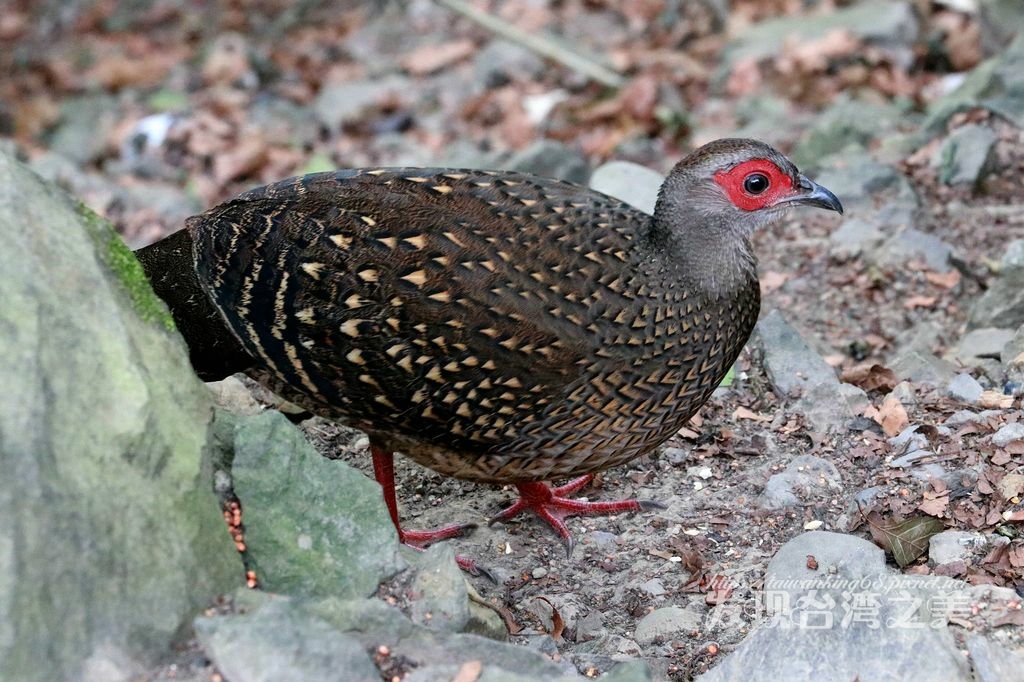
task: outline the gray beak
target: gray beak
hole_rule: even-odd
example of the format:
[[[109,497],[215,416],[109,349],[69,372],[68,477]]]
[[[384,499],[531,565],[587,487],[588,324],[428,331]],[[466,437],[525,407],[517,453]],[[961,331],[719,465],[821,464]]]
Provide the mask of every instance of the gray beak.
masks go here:
[[[797,188],[798,194],[785,198],[781,202],[819,207],[835,211],[843,215],[843,207],[836,195],[826,188],[814,182],[801,174],[798,178]]]

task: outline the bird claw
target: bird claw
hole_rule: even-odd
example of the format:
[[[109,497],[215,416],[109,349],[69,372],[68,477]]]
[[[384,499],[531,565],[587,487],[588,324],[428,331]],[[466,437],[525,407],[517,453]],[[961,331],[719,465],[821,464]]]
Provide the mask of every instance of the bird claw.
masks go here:
[[[564,496],[584,488],[592,479],[593,475],[587,475],[573,480],[559,487],[552,487],[540,482],[516,484],[520,495],[520,499],[488,520],[489,526],[499,521],[507,520],[528,509],[554,529],[561,538],[566,549],[567,559],[571,556],[576,543],[563,520],[569,515],[591,515],[612,514],[630,511],[646,511],[664,509],[668,507],[660,502],[645,500],[629,500],[592,502],[571,499]]]

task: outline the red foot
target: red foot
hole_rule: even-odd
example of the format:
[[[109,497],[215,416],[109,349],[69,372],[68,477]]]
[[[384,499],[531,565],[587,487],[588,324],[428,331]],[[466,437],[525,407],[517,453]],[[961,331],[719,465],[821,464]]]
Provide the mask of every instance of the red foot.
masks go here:
[[[546,484],[539,482],[515,484],[521,496],[519,500],[490,519],[489,524],[510,519],[528,508],[550,525],[562,538],[566,546],[567,556],[571,556],[575,542],[563,520],[569,515],[596,515],[666,508],[661,503],[643,500],[626,500],[603,502],[591,502],[569,499],[565,496],[582,489],[594,478],[592,474],[577,478],[561,486],[552,488]]]
[[[420,552],[435,542],[465,535],[477,527],[476,524],[455,524],[428,531],[411,531],[403,530],[399,521],[395,492],[394,479],[393,453],[370,443],[376,481],[381,484],[386,505],[393,523],[398,533],[400,542]],[[456,562],[460,568],[475,576],[482,575],[497,584],[497,580],[493,574],[470,558],[456,555]]]

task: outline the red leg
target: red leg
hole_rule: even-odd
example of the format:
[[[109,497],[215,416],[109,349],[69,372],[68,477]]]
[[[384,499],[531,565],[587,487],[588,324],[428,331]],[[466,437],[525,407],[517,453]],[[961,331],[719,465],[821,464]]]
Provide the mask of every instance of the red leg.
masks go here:
[[[421,551],[434,542],[461,536],[476,528],[476,524],[455,524],[429,531],[407,531],[402,529],[399,520],[395,490],[393,453],[371,442],[371,449],[375,478],[382,487],[385,503],[401,543]],[[467,557],[456,556],[456,561],[462,569],[474,575],[483,574],[490,579],[495,580],[488,571],[476,565],[475,561]]]
[[[509,519],[528,509],[550,525],[559,534],[566,546],[567,555],[571,555],[574,545],[574,541],[564,521],[568,515],[598,515],[666,508],[662,503],[644,500],[625,500],[605,502],[589,502],[570,499],[565,496],[582,489],[593,479],[593,475],[585,475],[558,487],[551,487],[541,482],[534,482],[515,484],[521,496],[516,502],[490,519],[489,524]]]

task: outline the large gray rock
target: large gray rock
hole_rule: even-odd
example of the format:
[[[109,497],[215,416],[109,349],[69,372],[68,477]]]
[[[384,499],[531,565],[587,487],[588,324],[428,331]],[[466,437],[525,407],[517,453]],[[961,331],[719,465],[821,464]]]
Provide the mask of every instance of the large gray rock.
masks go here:
[[[198,618],[195,624],[200,642],[220,672],[231,682],[335,682],[343,678],[347,682],[378,682],[381,675],[360,642],[354,638],[340,632],[326,621],[304,610],[297,608],[287,599],[268,596],[266,602],[252,611],[214,618]]]
[[[974,635],[967,638],[967,643],[977,682],[1024,682],[1024,655],[1009,650],[978,635]]]
[[[939,613],[915,612],[908,604],[929,603],[938,595],[947,596],[956,581],[913,580],[914,576],[904,576],[897,580],[887,574],[883,551],[865,540],[852,536],[817,531],[800,535],[783,546],[769,564],[765,579],[765,599],[771,619],[761,625],[715,668],[699,679],[711,681],[741,679],[771,680],[810,679],[829,681],[918,679],[965,681],[973,679]]]
[[[117,100],[109,95],[87,95],[66,100],[61,107],[61,117],[57,127],[52,134],[49,145],[50,149],[79,164],[86,164],[97,160],[105,153],[108,137],[120,118]]]
[[[8,157],[0,155],[0,385],[0,558],[0,680],[81,680],[84,667],[120,675],[161,655],[195,613],[241,580],[242,570],[218,509],[204,452],[212,411],[209,394],[192,372],[185,349],[162,302],[154,296],[136,259],[105,223]]]
[[[234,431],[232,474],[235,493],[243,509],[249,560],[264,589],[291,595],[365,597],[375,592],[379,584],[406,566],[399,553],[397,535],[384,504],[379,485],[345,463],[324,458],[308,443],[303,434],[278,411],[271,411],[239,419]]]
[[[581,152],[557,140],[539,139],[501,163],[500,167],[580,184],[585,183],[589,174],[589,166]]]
[[[764,367],[776,393],[786,398],[798,393],[800,397],[794,406],[795,410],[804,414],[815,429],[822,432],[839,427],[855,416],[863,413],[868,401],[865,393],[857,387],[840,382],[835,372],[786,321],[778,310],[773,310],[760,321],[756,328],[756,342],[761,349]]]
[[[365,112],[380,104],[387,96],[407,94],[412,85],[411,81],[404,77],[393,74],[385,77],[354,81],[324,87],[313,104],[313,111],[321,125],[336,134],[345,125],[358,121]]]
[[[646,213],[653,215],[659,190],[664,181],[664,176],[653,170],[635,163],[624,161],[610,161],[598,167],[592,175],[589,182],[590,188],[618,199]]]
[[[1024,240],[1015,240],[1009,244],[1001,262],[999,273],[983,296],[975,303],[970,312],[968,322],[968,328],[993,327],[1005,329],[1015,329],[1024,324]]]
[[[985,108],[1011,121],[1019,127],[1024,127],[1024,33],[1018,35],[1005,50],[974,68],[959,88],[929,105],[928,116],[923,126],[926,134],[936,135],[943,132],[949,119],[958,112],[980,107]]]
[[[867,0],[836,11],[810,16],[786,17],[759,22],[743,32],[735,42],[727,48],[724,56],[726,64],[730,66],[740,60],[749,58],[760,59],[778,54],[787,41],[809,42],[835,30],[845,30],[871,44],[907,49],[915,40],[920,28],[911,3],[888,0]]]
[[[853,100],[843,97],[816,117],[812,125],[804,134],[794,149],[791,157],[801,170],[809,173],[817,170],[820,162],[825,158],[843,151],[851,147],[866,149],[871,141],[879,138],[881,134],[896,127],[907,115],[898,105]]]

